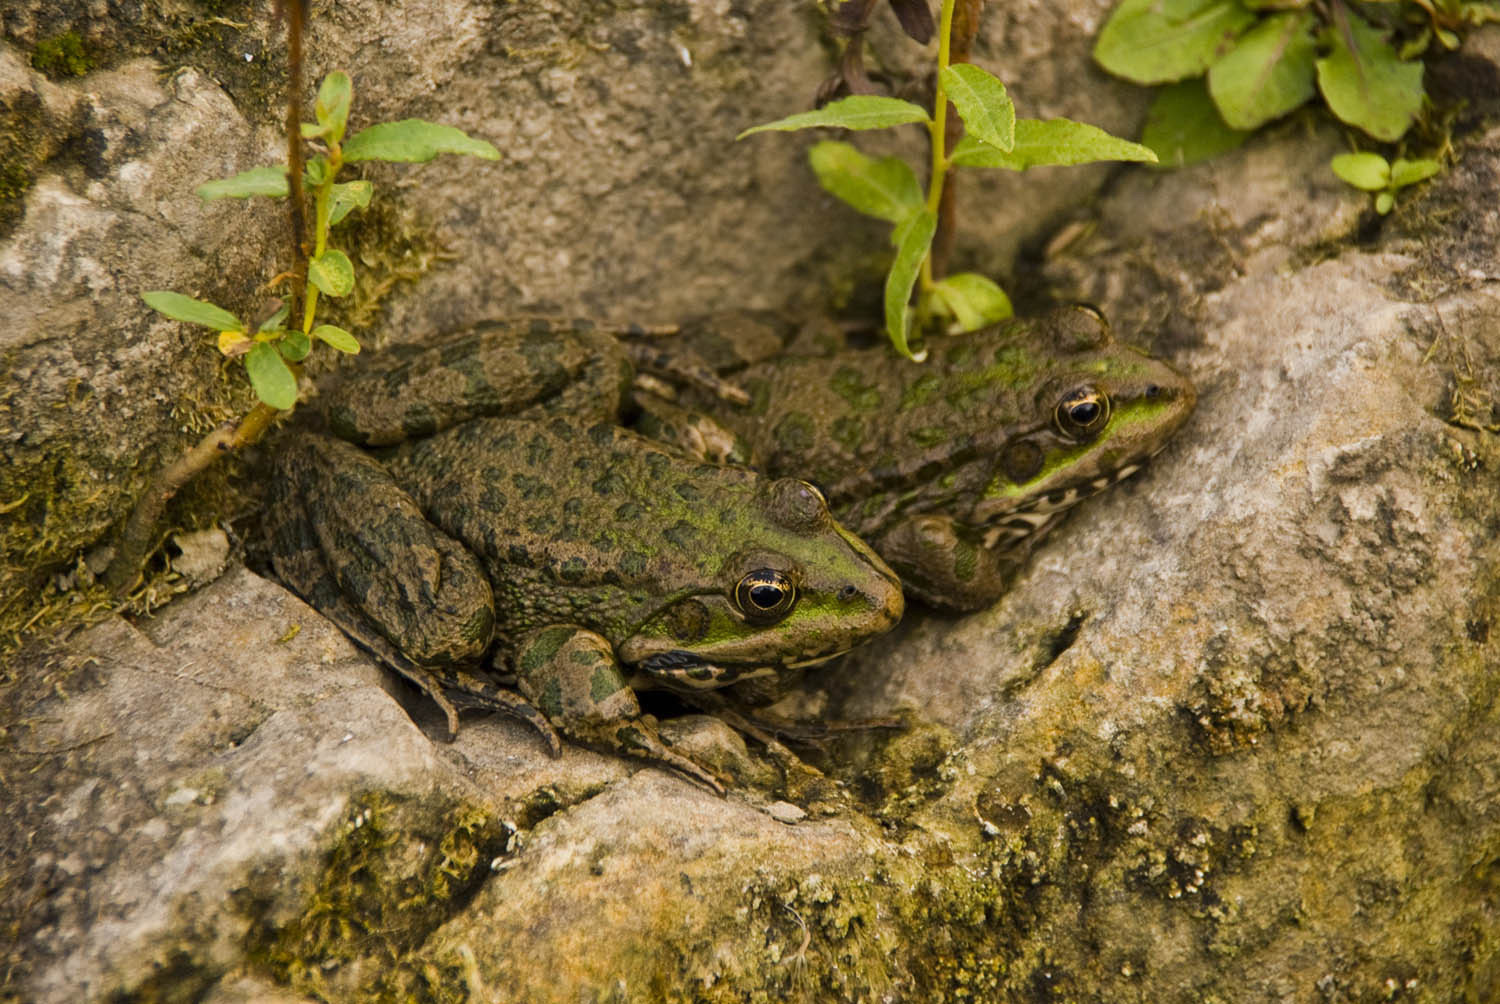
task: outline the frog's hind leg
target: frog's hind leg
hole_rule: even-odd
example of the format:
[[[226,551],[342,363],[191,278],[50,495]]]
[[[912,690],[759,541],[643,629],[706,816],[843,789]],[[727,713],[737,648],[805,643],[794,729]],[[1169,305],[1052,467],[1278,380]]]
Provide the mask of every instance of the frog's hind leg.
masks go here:
[[[640,758],[672,769],[722,794],[725,790],[717,778],[698,763],[670,749],[642,714],[634,693],[629,687],[608,641],[596,633],[574,625],[554,625],[531,632],[521,638],[516,650],[515,667],[518,688],[566,735],[585,745]]]
[[[535,725],[555,754],[560,747],[545,719],[517,695],[494,696],[480,688],[457,688],[459,700],[450,699],[443,676],[457,671],[443,668],[478,660],[491,641],[494,618],[491,589],[476,560],[467,550],[427,522],[416,505],[373,458],[349,444],[323,436],[303,435],[293,440],[278,458],[277,475],[272,482],[268,527],[272,540],[273,566],[281,579],[363,648],[428,694],[443,709],[450,733],[457,733],[459,705],[505,711]]]

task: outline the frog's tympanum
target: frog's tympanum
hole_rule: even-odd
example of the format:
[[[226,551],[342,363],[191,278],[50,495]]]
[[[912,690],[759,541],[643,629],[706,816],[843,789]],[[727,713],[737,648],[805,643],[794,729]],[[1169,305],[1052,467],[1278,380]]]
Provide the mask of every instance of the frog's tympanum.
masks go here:
[[[630,384],[630,366],[606,334],[493,326],[436,347],[387,358],[335,391],[324,409],[328,426],[342,437],[302,433],[281,453],[271,521],[275,569],[285,581],[372,651],[439,700],[455,729],[457,706],[500,707],[531,720],[556,747],[551,725],[582,743],[647,758],[719,788],[711,773],[666,746],[640,711],[632,688],[659,687],[689,695],[785,673],[830,658],[894,625],[904,605],[897,577],[868,547],[834,520],[822,495],[804,481],[704,463],[615,424],[621,395]],[[525,697],[482,680],[484,660]]]
[[[1065,308],[1035,320],[1011,320],[968,335],[931,339],[927,361],[918,365],[897,357],[884,345],[863,349],[809,344],[743,369],[731,378],[752,396],[749,405],[735,406],[689,393],[683,403],[708,413],[724,428],[717,456],[746,460],[767,475],[804,477],[821,486],[837,518],[867,542],[898,572],[908,595],[945,609],[976,609],[996,600],[1028,553],[1070,506],[1135,472],[1174,435],[1195,406],[1192,383],[1169,366],[1111,338],[1102,316],[1088,308]],[[688,411],[667,409],[666,425],[686,426]]]

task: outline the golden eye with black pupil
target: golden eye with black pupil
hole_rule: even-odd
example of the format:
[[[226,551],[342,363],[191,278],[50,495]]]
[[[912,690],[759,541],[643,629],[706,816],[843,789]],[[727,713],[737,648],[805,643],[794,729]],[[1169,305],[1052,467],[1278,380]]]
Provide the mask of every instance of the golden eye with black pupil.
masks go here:
[[[735,590],[735,602],[741,613],[752,623],[769,624],[783,619],[792,609],[796,601],[796,589],[790,578],[775,569],[763,568],[749,572],[741,579]]]
[[[1085,386],[1066,393],[1054,409],[1054,422],[1059,431],[1070,438],[1077,440],[1086,440],[1098,434],[1109,421],[1110,407],[1107,395],[1093,387]]]

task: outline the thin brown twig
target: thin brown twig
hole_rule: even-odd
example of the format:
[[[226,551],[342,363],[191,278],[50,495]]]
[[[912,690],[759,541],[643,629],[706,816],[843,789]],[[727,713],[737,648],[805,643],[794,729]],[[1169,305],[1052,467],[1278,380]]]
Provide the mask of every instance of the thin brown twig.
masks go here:
[[[304,12],[302,0],[290,0],[286,5],[288,36],[288,83],[285,127],[286,131],[289,196],[288,202],[291,245],[293,256],[289,319],[295,326],[301,317],[308,278],[308,249],[305,242],[306,228],[304,204],[302,143],[300,126],[302,93]]]
[[[931,250],[932,275],[935,279],[944,276],[954,244],[956,229],[957,205],[956,176],[951,172],[944,177],[944,189],[939,201],[937,226]],[[950,39],[950,65],[970,62],[972,45],[977,33],[984,0],[959,0],[955,5]],[[963,122],[956,113],[945,120],[944,148],[951,153],[963,136]]]

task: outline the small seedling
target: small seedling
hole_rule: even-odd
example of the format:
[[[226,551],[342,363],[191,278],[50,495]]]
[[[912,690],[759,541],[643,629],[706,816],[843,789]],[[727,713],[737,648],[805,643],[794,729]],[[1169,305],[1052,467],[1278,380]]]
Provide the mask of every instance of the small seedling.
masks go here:
[[[426,162],[445,152],[494,159],[500,155],[490,143],[469,137],[460,130],[416,118],[373,125],[343,142],[352,100],[352,81],[343,71],[333,71],[322,81],[314,107],[316,122],[301,124],[302,139],[319,144],[322,151],[307,162],[303,174],[304,187],[314,196],[313,250],[307,264],[307,282],[300,325],[287,327],[289,310],[284,305],[252,331],[245,321],[217,305],[166,290],[142,293],[146,304],[169,318],[218,330],[218,350],[229,358],[242,358],[257,400],[278,411],[294,408],[299,390],[294,366],[301,363],[317,341],[346,354],[360,351],[357,337],[341,327],[315,323],[319,296],[344,297],[354,289],[354,266],[345,252],[329,245],[330,231],[353,211],[369,206],[374,188],[369,180],[336,181],[342,165],[360,161]],[[227,198],[289,197],[286,167],[263,166],[199,186],[195,193],[205,201]]]
[[[918,362],[926,353],[912,347],[931,317],[948,319],[954,331],[970,331],[1011,315],[1010,299],[994,281],[976,273],[962,273],[941,278],[934,275],[931,252],[938,227],[946,173],[953,167],[984,167],[1023,171],[1034,166],[1079,164],[1106,160],[1155,162],[1156,156],[1146,147],[1115,137],[1093,126],[1064,119],[1018,119],[1003,82],[974,64],[950,62],[955,0],[943,0],[939,19],[936,82],[932,111],[911,102],[885,96],[857,95],[743,131],[737,139],[765,131],[787,131],[824,127],[865,130],[923,123],[929,134],[931,164],[925,196],[914,169],[898,157],[871,158],[844,141],[822,141],[809,150],[810,163],[823,188],[860,212],[892,223],[891,241],[896,251],[886,279],[884,298],[885,329],[895,349]],[[950,150],[946,146],[947,108],[951,100],[968,133]],[[918,293],[914,311],[911,305],[913,289]]]
[[[134,581],[152,545],[154,527],[168,501],[186,484],[222,456],[258,441],[278,415],[296,406],[301,363],[318,341],[341,353],[358,353],[360,345],[354,334],[336,325],[316,323],[319,296],[342,297],[354,290],[355,268],[345,252],[328,244],[331,230],[355,210],[368,207],[375,187],[367,180],[337,181],[343,165],[360,161],[425,162],[447,152],[498,160],[496,147],[452,127],[417,119],[375,124],[344,140],[352,99],[352,82],[342,70],[330,73],[318,88],[313,123],[300,122],[302,4],[287,4],[289,64],[288,97],[288,163],[284,166],[262,166],[198,187],[200,199],[271,197],[286,199],[292,220],[291,304],[268,305],[269,317],[254,327],[226,308],[173,291],[157,290],[141,294],[147,304],[167,317],[218,331],[217,347],[225,357],[242,358],[258,404],[237,421],[223,424],[157,473],[132,510],[103,579],[108,589],[119,595]],[[308,240],[303,199],[305,191],[313,196],[313,221]],[[302,146],[311,143],[315,154],[304,163]],[[300,320],[289,325],[292,313],[300,306]]]
[[[1389,213],[1394,206],[1396,193],[1401,189],[1432,177],[1441,169],[1441,164],[1434,159],[1398,160],[1390,162],[1380,155],[1368,151],[1335,156],[1329,164],[1336,175],[1355,188],[1375,193],[1375,209],[1381,216]]]

